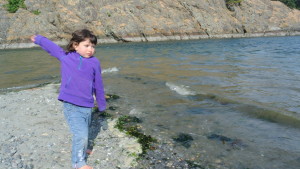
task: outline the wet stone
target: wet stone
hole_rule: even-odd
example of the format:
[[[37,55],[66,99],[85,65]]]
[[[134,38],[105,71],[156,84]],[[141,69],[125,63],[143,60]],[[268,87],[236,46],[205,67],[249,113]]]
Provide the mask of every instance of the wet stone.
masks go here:
[[[23,164],[22,163],[18,163],[20,164],[17,164],[18,168],[23,168]]]
[[[120,98],[120,96],[112,94],[107,94],[106,97],[106,101],[108,102],[116,100]]]
[[[190,147],[193,140],[194,140],[192,136],[188,134],[182,133],[181,132],[178,136],[174,137],[173,138],[174,141],[178,143],[179,143],[186,148],[189,148]]]
[[[214,140],[219,140],[223,142],[227,142],[232,141],[232,139],[225,136],[220,135],[216,134],[212,134],[206,137],[209,139]]]
[[[220,141],[224,144],[226,143],[233,149],[240,149],[247,146],[244,142],[243,144],[243,141],[239,139],[233,139],[222,135],[216,134],[212,134],[206,137],[209,138],[207,139]]]
[[[12,156],[18,151],[15,149],[11,149],[10,151],[10,155]]]
[[[111,106],[107,109],[112,110],[116,110],[118,108],[115,106]]]

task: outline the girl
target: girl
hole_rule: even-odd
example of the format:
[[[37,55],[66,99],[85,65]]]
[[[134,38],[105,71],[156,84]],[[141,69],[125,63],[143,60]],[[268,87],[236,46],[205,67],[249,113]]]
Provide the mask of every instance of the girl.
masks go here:
[[[61,67],[61,85],[58,100],[63,101],[63,108],[65,117],[68,124],[73,135],[72,142],[72,167],[78,169],[93,169],[86,164],[87,151],[89,126],[91,121],[91,117],[92,107],[94,107],[94,99],[93,95],[95,95],[99,110],[104,112],[106,105],[103,82],[102,81],[100,64],[99,60],[93,56],[95,52],[95,45],[97,44],[97,40],[96,36],[92,34],[92,32],[86,29],[73,32],[70,42],[67,46],[67,53],[60,47],[45,37],[38,35],[31,36],[31,41],[40,46],[51,55],[55,57],[60,61]]]

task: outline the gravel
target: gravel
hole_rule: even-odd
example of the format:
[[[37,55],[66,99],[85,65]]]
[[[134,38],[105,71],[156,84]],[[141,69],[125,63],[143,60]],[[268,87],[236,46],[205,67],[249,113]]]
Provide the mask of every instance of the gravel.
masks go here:
[[[71,135],[62,113],[62,103],[57,100],[59,84],[50,84],[43,87],[8,93],[0,95],[0,106],[1,110],[0,127],[0,168],[13,169],[36,169],[46,169],[51,168],[60,169],[71,168]],[[135,138],[129,137],[125,134],[114,128],[115,120],[108,120],[99,117],[92,120],[91,133],[91,138],[90,142],[93,149],[93,154],[88,157],[88,164],[92,166],[96,169],[134,168],[137,164],[136,157],[132,154],[138,154],[142,151],[140,146]],[[103,130],[101,126],[107,122],[107,129]]]

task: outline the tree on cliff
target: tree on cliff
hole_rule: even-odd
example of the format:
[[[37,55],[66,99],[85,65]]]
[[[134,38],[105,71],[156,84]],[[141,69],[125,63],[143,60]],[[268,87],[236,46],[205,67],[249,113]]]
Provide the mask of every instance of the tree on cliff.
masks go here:
[[[291,8],[295,8],[300,9],[300,0],[278,0],[285,4],[289,7]],[[272,0],[275,1],[279,1],[277,0]]]

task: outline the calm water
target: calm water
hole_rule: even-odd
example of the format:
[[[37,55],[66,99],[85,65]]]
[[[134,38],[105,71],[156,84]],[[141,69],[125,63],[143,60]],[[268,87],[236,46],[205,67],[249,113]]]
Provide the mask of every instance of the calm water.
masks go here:
[[[124,98],[118,101],[118,111],[133,114],[143,119],[143,127],[146,133],[158,138],[164,143],[173,143],[172,138],[181,133],[185,133],[194,137],[190,145],[185,147],[179,144],[174,144],[174,151],[182,154],[183,158],[197,161],[207,166],[230,168],[299,168],[300,164],[300,59],[300,36],[296,37],[281,37],[213,40],[181,41],[169,42],[117,44],[111,45],[102,45],[97,48],[97,55],[102,63],[104,82],[107,93],[115,93]],[[39,48],[34,49],[0,50],[0,87],[3,92],[59,80],[59,66],[57,61]]]

